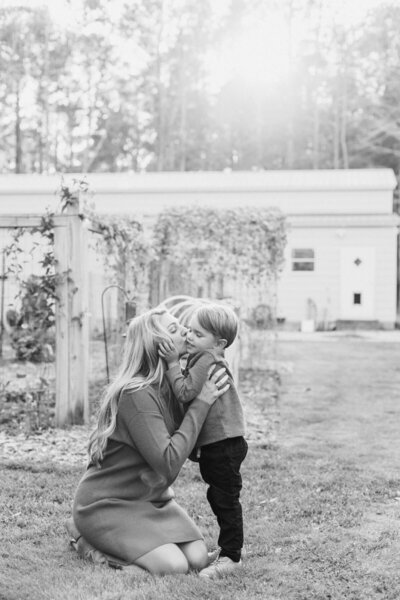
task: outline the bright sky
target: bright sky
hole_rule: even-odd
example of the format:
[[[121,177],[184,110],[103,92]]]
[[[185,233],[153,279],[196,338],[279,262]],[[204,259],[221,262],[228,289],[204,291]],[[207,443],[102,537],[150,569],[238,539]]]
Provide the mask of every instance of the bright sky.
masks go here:
[[[268,11],[263,18],[246,24],[241,31],[235,33],[230,46],[223,47],[209,57],[208,69],[210,74],[210,83],[211,89],[218,89],[223,81],[227,81],[234,78],[243,82],[250,92],[252,88],[267,88],[289,77],[291,60],[290,53],[295,54],[296,43],[311,39],[309,21],[297,22],[292,31],[292,51],[290,47],[288,29],[282,13],[278,11],[274,12]],[[369,10],[384,2],[400,4],[400,0],[325,0],[323,4],[322,15],[326,30],[334,23],[345,24],[350,27],[362,22]],[[226,3],[230,0],[220,0],[219,7]]]
[[[248,23],[238,31],[234,32],[230,41],[208,57],[207,65],[211,88],[217,88],[233,77],[243,81],[244,85],[261,87],[271,85],[287,77],[290,63],[290,54],[287,27],[281,14],[269,12],[264,18]],[[400,4],[400,0],[324,0],[323,17],[327,25],[336,21],[350,26],[362,22],[368,10],[382,3]],[[52,18],[61,27],[72,27],[80,11],[81,0],[0,0],[0,6],[9,5],[16,6],[20,5],[33,7],[44,5],[48,7]],[[298,23],[297,30],[293,30],[294,41],[309,38],[308,32],[309,22]],[[231,0],[214,0],[211,4],[216,12],[224,10]],[[125,0],[111,0],[110,5],[110,16],[119,14],[119,7]]]
[[[72,11],[72,6],[68,6],[67,0],[0,0],[0,7],[11,6],[15,8],[19,6],[31,7],[31,8],[43,6],[47,6],[52,17],[56,21],[62,23],[69,23]],[[75,2],[72,0],[71,5]]]
[[[31,6],[29,7],[47,6],[55,20],[66,23],[70,20],[79,8],[81,0],[0,0],[0,6]],[[370,8],[379,4],[383,4],[386,0],[325,0],[325,4],[330,7],[330,11],[337,12],[339,19],[344,22],[356,22],[362,20],[366,13]],[[118,12],[118,5],[122,4],[124,0],[112,0],[112,4],[113,12]],[[230,0],[218,0],[216,6],[218,10],[228,4]],[[394,4],[400,2],[400,0],[388,0]]]
[[[37,7],[47,7],[53,21],[62,27],[71,27],[77,20],[81,11],[82,1],[80,0],[0,0],[0,6],[9,6],[16,7],[21,6],[34,8]],[[119,7],[125,0],[110,0],[110,6],[112,6],[112,11],[110,11],[110,17],[114,14],[118,15],[119,11]]]

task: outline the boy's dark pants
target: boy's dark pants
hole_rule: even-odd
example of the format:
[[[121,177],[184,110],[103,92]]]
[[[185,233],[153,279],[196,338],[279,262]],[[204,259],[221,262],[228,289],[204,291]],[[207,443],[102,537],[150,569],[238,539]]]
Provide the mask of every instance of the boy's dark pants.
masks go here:
[[[242,486],[242,478],[240,472],[240,467],[247,454],[248,446],[246,440],[240,436],[202,446],[199,460],[200,472],[204,481],[208,484],[207,497],[211,507],[217,519],[220,530],[218,544],[221,549],[220,556],[227,556],[236,562],[240,561],[243,544],[243,524],[242,509],[239,499]]]

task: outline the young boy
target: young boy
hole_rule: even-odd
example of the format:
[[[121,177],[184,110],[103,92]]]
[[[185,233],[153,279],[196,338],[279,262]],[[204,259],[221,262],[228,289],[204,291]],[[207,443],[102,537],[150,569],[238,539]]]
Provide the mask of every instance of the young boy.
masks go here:
[[[198,438],[195,450],[203,480],[208,484],[207,497],[212,510],[216,516],[220,530],[218,541],[220,552],[216,561],[200,572],[200,576],[212,578],[234,570],[241,565],[241,552],[243,544],[243,526],[242,509],[239,498],[242,485],[240,467],[247,453],[248,446],[244,438],[245,426],[242,406],[227,363],[224,358],[224,350],[231,345],[237,334],[238,320],[233,310],[226,306],[210,303],[202,306],[195,311],[190,322],[187,337],[188,362],[182,374],[177,353],[173,345],[161,344],[159,352],[168,364],[167,376],[178,401],[184,404],[192,401],[199,393],[207,377],[211,365],[224,366],[228,372],[230,388],[214,403],[209,412]]]

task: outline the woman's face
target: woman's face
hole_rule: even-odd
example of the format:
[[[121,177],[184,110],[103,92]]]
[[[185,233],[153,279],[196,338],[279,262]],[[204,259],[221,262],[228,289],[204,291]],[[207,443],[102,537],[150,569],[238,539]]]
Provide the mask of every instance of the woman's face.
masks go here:
[[[170,335],[175,346],[180,356],[187,354],[186,341],[187,328],[180,324],[178,320],[170,313],[166,313],[161,316],[160,320],[163,327],[167,330]]]

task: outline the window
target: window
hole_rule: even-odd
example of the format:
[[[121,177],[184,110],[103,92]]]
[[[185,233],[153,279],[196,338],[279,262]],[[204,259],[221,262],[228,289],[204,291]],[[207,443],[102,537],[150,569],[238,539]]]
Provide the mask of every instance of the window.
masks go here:
[[[298,248],[296,249],[292,249],[292,271],[314,271],[314,250],[307,248]]]
[[[361,293],[354,293],[353,296],[353,304],[356,305],[361,305]]]

